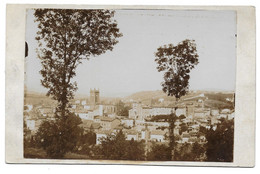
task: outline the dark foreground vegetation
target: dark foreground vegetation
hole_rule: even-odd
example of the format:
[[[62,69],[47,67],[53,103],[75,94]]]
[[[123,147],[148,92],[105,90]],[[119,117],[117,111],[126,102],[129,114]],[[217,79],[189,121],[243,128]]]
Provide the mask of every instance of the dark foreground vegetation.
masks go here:
[[[206,143],[200,143],[196,142],[191,144],[189,143],[180,144],[176,143],[174,153],[173,155],[167,143],[136,141],[132,140],[128,141],[124,133],[120,131],[105,138],[101,139],[100,144],[96,145],[96,134],[92,131],[84,133],[82,129],[77,129],[76,137],[68,147],[68,145],[64,147],[53,131],[52,126],[57,127],[46,123],[42,124],[37,134],[28,138],[30,136],[25,136],[24,143],[24,157],[27,158],[50,159],[91,159],[114,160],[162,161],[196,161],[233,162],[234,125],[234,120],[223,120],[218,125],[215,131],[213,128],[207,129],[204,127],[200,127],[199,135],[205,135],[207,140]],[[44,142],[47,138],[52,140],[51,145],[46,146]],[[67,148],[66,153],[61,153],[63,148]],[[29,134],[29,130],[24,129],[25,134]]]

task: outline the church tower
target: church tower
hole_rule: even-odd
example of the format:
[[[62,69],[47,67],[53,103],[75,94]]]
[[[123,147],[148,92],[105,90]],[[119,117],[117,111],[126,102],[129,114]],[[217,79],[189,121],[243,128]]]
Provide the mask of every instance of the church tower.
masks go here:
[[[93,91],[91,88],[90,91],[90,104],[92,105],[96,105],[100,104],[99,90],[94,88]]]

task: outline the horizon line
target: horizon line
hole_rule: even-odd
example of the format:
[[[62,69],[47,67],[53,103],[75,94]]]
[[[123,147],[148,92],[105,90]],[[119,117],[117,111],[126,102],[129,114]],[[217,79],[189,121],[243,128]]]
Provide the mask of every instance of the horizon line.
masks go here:
[[[100,97],[115,98],[123,98],[128,97],[134,94],[144,92],[151,92],[160,91],[164,93],[163,91],[158,89],[159,90],[141,90],[136,92],[132,92],[127,95],[123,95],[119,96],[118,94],[114,94],[114,96],[108,95],[100,95]],[[215,89],[192,89],[188,91],[188,93],[191,92],[226,92],[235,93],[235,90],[231,90]],[[31,90],[31,89],[29,90],[25,88],[24,87],[24,91],[27,91],[29,93],[37,93],[41,94],[46,95],[46,92],[41,91]],[[79,93],[75,92],[75,93],[74,97],[77,98],[75,97],[79,98],[81,96],[88,97],[90,96],[88,92],[87,94]],[[167,95],[166,92],[165,95]]]

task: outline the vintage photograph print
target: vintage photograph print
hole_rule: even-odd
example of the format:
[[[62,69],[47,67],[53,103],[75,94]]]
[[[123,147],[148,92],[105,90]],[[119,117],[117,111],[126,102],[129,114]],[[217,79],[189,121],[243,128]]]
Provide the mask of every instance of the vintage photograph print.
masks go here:
[[[23,130],[23,155],[25,159],[125,160],[132,161],[174,161],[207,162],[233,162],[234,142],[235,103],[237,34],[236,11],[228,10],[199,10],[113,9],[71,9],[31,8],[26,10],[25,63]]]

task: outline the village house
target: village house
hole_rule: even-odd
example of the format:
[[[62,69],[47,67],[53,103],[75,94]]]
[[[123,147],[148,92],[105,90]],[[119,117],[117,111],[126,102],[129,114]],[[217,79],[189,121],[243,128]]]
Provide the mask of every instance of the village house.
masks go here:
[[[132,104],[132,109],[129,110],[129,118],[137,120],[141,120],[142,111],[142,107],[141,104],[135,103]]]
[[[115,118],[117,117],[116,113],[111,113],[113,114],[105,114],[108,116],[106,117]],[[120,118],[120,120],[121,120],[121,119]]]
[[[94,119],[88,116],[90,115],[87,110],[82,109],[80,110],[76,110],[75,113],[77,115],[83,120],[92,120]]]
[[[169,123],[167,122],[146,122],[154,126],[161,127],[169,127]]]
[[[208,108],[204,108],[196,107],[194,111],[194,117],[193,118],[195,119],[204,118],[208,116],[210,116],[210,109]]]
[[[146,126],[144,125],[137,124],[136,123],[135,128],[137,131],[142,131],[140,130],[145,129]]]
[[[152,141],[161,142],[165,142],[165,136],[166,132],[161,130],[154,130],[150,132],[150,140]]]
[[[139,140],[138,132],[136,130],[130,129],[131,130],[126,130],[125,132],[126,136],[126,140],[132,140],[132,139],[136,141]]]
[[[210,119],[210,124],[213,125],[220,123],[219,122],[218,115],[214,116],[211,116]]]
[[[95,116],[94,119],[95,122],[100,123],[101,126],[103,130],[109,130],[113,129],[121,123],[119,119],[107,117],[101,116]]]
[[[102,128],[100,124],[101,123],[96,123],[91,120],[82,120],[82,122],[79,126],[83,128],[84,129],[84,133],[89,132],[87,131],[92,131],[97,132]]]
[[[145,129],[144,127],[141,131],[141,140],[145,140],[146,144],[150,138],[150,133],[147,127]]]
[[[178,117],[182,115],[186,116],[186,107],[184,106],[179,106],[176,111],[176,116],[178,116]]]
[[[169,107],[153,107],[151,110],[151,116],[164,115],[169,115],[173,112],[173,108]]]
[[[132,119],[124,118],[126,119],[121,119],[121,123],[128,127],[133,127],[134,125],[134,120]]]
[[[143,106],[139,103],[133,103],[132,107],[133,108],[129,110],[129,118],[137,120],[144,120],[144,119],[159,115],[170,115],[172,113],[173,109],[169,107],[153,107]]]
[[[111,104],[104,104],[102,105],[103,109],[103,113],[107,115],[115,114],[117,111],[117,107],[115,105]]]
[[[129,128],[122,124],[117,125],[119,126],[114,127],[113,132],[116,133],[120,131],[123,131],[124,129],[124,131],[128,129],[129,129]]]

